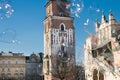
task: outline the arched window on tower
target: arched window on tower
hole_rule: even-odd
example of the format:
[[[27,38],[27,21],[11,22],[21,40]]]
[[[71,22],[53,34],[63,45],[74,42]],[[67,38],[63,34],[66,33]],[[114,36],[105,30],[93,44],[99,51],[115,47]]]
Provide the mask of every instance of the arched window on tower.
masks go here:
[[[62,24],[60,24],[60,29],[61,31],[65,31],[65,26],[62,22]]]
[[[64,31],[64,25],[62,23],[61,27],[61,31]]]

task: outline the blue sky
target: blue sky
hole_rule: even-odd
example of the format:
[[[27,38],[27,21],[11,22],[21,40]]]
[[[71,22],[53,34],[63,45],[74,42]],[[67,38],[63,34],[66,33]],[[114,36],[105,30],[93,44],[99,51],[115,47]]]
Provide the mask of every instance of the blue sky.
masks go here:
[[[43,31],[44,27],[43,25],[43,21],[45,18],[45,8],[44,6],[47,1],[48,0],[15,0],[11,2],[10,3],[14,10],[13,16],[12,14],[11,17],[7,19],[4,19],[0,20],[0,51],[2,51],[9,52],[7,51],[19,52],[26,53],[24,54],[28,55],[34,52],[36,53],[41,52],[43,52]],[[95,28],[94,23],[97,18],[98,18],[100,22],[101,18],[102,10],[104,10],[104,12],[108,20],[108,18],[109,10],[111,9],[117,20],[120,20],[120,4],[119,6],[120,0],[82,0],[83,2],[84,7],[82,7],[82,8],[78,14],[80,16],[78,17],[73,14],[71,15],[75,18],[74,23],[75,28],[76,44],[76,50],[77,60],[83,60],[83,47],[86,37],[90,35],[86,32],[94,33]],[[8,43],[14,36],[14,40],[17,40],[17,42],[13,43]],[[79,3],[79,0],[76,0],[76,3],[81,5],[81,3]],[[73,8],[75,12],[76,9]],[[7,34],[2,34],[4,32]],[[4,40],[6,41],[3,41]]]

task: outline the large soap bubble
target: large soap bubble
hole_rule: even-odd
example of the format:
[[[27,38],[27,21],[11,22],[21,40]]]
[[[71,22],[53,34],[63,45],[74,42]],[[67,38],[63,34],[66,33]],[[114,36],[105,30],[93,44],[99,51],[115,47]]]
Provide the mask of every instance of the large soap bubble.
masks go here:
[[[14,9],[12,7],[12,5],[11,5],[9,0],[0,0],[0,19],[5,19],[11,17],[11,16],[14,12]]]
[[[65,5],[67,6],[63,6],[62,3],[63,0],[59,0],[57,0],[58,6],[63,10],[68,13],[69,13],[73,16],[78,17],[80,17],[80,13],[84,7],[83,0],[65,0],[63,1],[67,1],[69,3]]]
[[[6,43],[10,43],[14,44],[15,43],[19,44],[20,42],[20,41],[16,39],[16,31],[15,31],[11,29],[7,29],[3,31],[0,33],[0,42]]]

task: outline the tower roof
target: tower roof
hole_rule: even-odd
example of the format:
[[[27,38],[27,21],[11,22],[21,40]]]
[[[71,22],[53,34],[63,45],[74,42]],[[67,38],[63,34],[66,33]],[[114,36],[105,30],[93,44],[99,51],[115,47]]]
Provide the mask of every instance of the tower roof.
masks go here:
[[[101,20],[102,24],[104,22],[106,22],[106,18],[103,10],[102,13],[102,22]]]
[[[105,17],[104,11],[102,11],[102,12],[102,17],[106,18]]]
[[[112,12],[112,10],[110,10],[109,13],[110,16],[114,16]]]
[[[109,19],[110,23],[111,21],[115,21],[114,15],[113,14],[111,9],[109,12]]]
[[[109,11],[110,15],[112,15],[112,10]]]

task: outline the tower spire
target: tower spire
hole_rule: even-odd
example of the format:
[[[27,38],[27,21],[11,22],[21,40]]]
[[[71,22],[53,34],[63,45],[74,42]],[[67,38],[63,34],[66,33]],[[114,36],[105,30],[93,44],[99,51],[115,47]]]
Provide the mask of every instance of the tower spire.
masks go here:
[[[96,24],[95,22],[96,30],[97,31],[100,25],[98,21],[98,19],[96,19]]]
[[[111,23],[115,22],[115,19],[111,9],[109,12],[109,23]]]
[[[109,12],[111,16],[112,14],[113,16],[111,8]]]
[[[102,23],[106,22],[106,18],[104,14],[104,11],[102,11],[102,22],[101,20]]]

